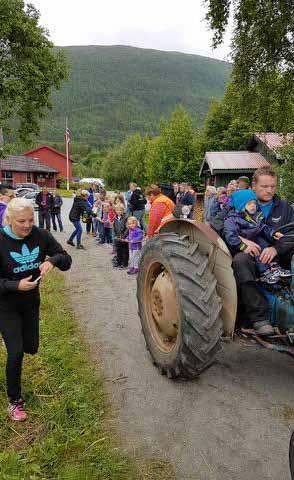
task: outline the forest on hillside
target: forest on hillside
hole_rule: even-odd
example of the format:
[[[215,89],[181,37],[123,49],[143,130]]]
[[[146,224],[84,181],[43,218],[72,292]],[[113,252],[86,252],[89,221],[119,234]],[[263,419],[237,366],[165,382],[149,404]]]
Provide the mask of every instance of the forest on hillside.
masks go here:
[[[39,139],[54,142],[62,140],[66,115],[68,117],[73,141],[101,148],[119,143],[128,135],[134,133],[153,135],[157,133],[160,117],[169,115],[177,105],[183,105],[193,116],[198,124],[202,123],[212,98],[218,98],[223,96],[226,83],[229,79],[231,68],[228,63],[195,55],[142,49],[124,46],[84,46],[82,47],[66,47],[59,49],[66,53],[70,69],[68,81],[64,83],[59,91],[55,91],[52,96],[53,108],[43,123]]]

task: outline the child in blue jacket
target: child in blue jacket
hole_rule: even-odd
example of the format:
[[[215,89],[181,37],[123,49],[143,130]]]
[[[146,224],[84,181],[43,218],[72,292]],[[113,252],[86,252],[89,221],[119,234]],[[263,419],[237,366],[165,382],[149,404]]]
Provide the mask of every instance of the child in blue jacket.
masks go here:
[[[246,253],[246,244],[242,241],[241,237],[248,239],[255,242],[263,249],[273,244],[273,241],[284,237],[280,232],[274,232],[273,228],[269,227],[265,222],[263,213],[257,209],[257,198],[255,192],[251,190],[239,190],[232,194],[231,206],[234,207],[229,213],[224,223],[224,238],[232,253],[233,254],[244,251]],[[261,279],[264,283],[273,284],[277,283],[281,277],[291,277],[291,271],[283,269],[276,263],[266,264],[260,261],[259,256],[255,256],[256,266]]]

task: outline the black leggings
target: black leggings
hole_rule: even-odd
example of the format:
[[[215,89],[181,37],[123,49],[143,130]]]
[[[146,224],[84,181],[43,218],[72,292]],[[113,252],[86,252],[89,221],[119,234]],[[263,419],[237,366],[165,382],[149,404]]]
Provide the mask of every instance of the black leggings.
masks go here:
[[[119,266],[128,266],[129,258],[129,246],[127,242],[124,242],[117,240],[116,239],[115,243],[117,254],[117,262]]]
[[[17,305],[16,307],[0,305],[0,329],[7,351],[6,375],[7,387],[7,394],[11,402],[21,398],[21,378],[22,364],[24,352],[32,355],[37,353],[39,344],[39,300],[35,299],[23,305]]]
[[[93,224],[92,217],[91,217],[87,219],[86,226],[86,231],[88,235],[91,231],[93,234],[94,229]]]

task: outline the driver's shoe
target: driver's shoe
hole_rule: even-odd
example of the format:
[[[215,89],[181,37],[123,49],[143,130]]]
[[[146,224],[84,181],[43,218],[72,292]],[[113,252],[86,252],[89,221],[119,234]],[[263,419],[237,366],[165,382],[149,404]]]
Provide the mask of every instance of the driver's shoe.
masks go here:
[[[288,278],[292,276],[291,271],[289,270],[283,269],[283,268],[279,266],[274,268],[274,273],[278,275],[281,278]]]
[[[273,271],[269,269],[269,270],[266,271],[260,279],[262,283],[265,283],[270,285],[275,284],[276,284],[279,282],[280,276],[278,272],[279,271],[273,270]]]
[[[273,327],[269,324],[264,324],[260,325],[260,322],[257,322],[253,324],[254,329],[256,332],[257,333],[261,335],[273,335],[275,332]]]

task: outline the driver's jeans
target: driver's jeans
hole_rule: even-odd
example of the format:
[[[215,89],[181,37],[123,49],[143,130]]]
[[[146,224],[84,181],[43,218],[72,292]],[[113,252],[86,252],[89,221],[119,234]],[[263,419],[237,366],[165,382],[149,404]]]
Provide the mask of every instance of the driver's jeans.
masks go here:
[[[232,264],[241,302],[246,314],[246,320],[251,322],[253,324],[258,322],[261,325],[269,323],[268,314],[268,305],[267,301],[259,289],[256,282],[257,272],[254,258],[247,254],[241,252],[234,255]]]

